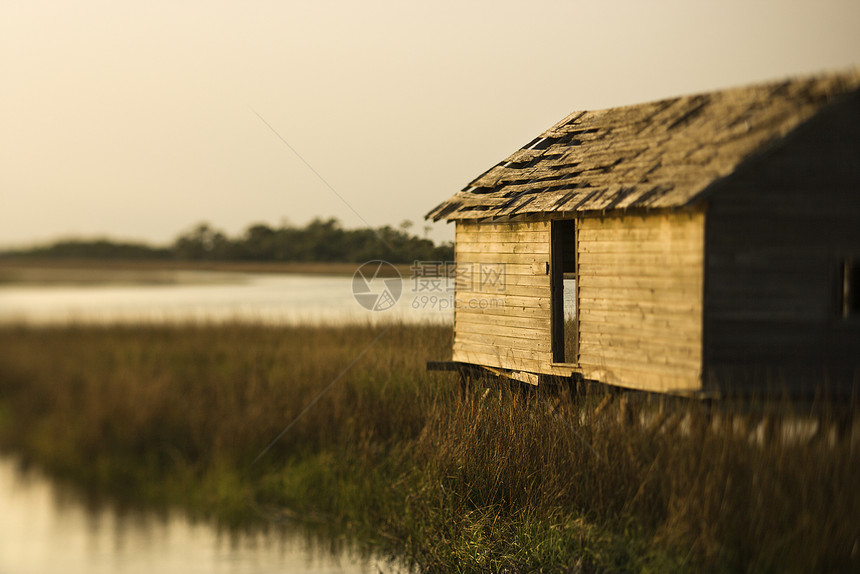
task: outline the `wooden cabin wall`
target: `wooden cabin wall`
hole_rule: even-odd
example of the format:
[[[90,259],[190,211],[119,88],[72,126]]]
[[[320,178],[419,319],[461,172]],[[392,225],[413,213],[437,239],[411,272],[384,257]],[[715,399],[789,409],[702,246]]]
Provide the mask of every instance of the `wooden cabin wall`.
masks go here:
[[[626,387],[656,391],[693,391],[701,389],[701,377],[704,217],[701,212],[580,218],[577,222],[578,280],[577,293],[579,352],[579,369],[585,378]]]
[[[838,298],[841,281],[838,269],[846,256],[860,256],[860,100],[858,96],[830,108],[791,135],[781,147],[736,173],[726,184],[713,191],[707,217],[707,242],[705,337],[706,389],[737,391],[787,390],[793,394],[809,394],[828,386],[833,391],[850,393],[860,380],[860,319],[846,320],[841,317]]]
[[[457,221],[455,251],[458,274],[469,274],[457,278],[453,360],[506,369],[552,373],[550,277],[547,266],[550,258],[550,224],[546,221],[534,222],[480,223],[472,221]],[[503,266],[505,283],[501,290],[491,282],[482,285],[478,280],[482,272],[498,271]]]

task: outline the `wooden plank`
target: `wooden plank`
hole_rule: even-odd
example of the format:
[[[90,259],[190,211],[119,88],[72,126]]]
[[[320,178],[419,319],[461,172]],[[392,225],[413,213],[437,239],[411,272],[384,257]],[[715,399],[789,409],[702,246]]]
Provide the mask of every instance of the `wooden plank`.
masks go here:
[[[538,367],[539,369],[539,373],[558,376],[561,377],[569,377],[574,373],[578,372],[576,365],[570,364],[549,363],[541,362]]]
[[[549,281],[547,270],[547,265],[550,259],[539,259],[524,263],[504,262],[504,273],[507,275],[512,275],[530,277],[546,277],[547,284]],[[458,260],[458,264],[463,263],[463,264],[476,263],[475,261],[470,261],[464,260]]]
[[[502,337],[527,340],[542,341],[550,341],[550,333],[549,329],[538,329],[519,327],[520,328],[487,324],[475,324],[459,322],[456,336],[473,337],[484,337],[488,340]]]
[[[695,301],[701,297],[703,289],[699,286],[688,286],[680,284],[671,288],[661,289],[654,288],[594,287],[583,283],[577,288],[580,299],[585,300],[602,300],[616,302],[662,302]]]
[[[513,309],[520,308],[533,308],[550,309],[551,300],[549,296],[538,297],[532,296],[510,295],[503,293],[460,292],[458,292],[454,298],[458,301],[463,301],[457,305],[467,305],[471,301],[498,301],[500,307]]]
[[[649,277],[666,279],[677,278],[681,280],[701,280],[702,274],[702,269],[701,265],[677,266],[648,264],[644,262],[640,264],[627,264],[620,266],[609,263],[599,263],[599,259],[580,266],[578,273],[581,278],[590,277],[605,277],[620,276],[621,272],[626,277],[649,278]]]
[[[462,220],[457,222],[456,232],[465,232],[480,233],[485,232],[506,233],[537,232],[549,230],[549,222],[544,220],[540,221],[512,222],[503,222],[491,223]]]
[[[666,358],[656,353],[650,354],[646,352],[633,351],[617,352],[610,350],[602,351],[596,354],[591,347],[579,351],[579,366],[598,366],[603,368],[620,370],[629,369],[641,372],[654,372],[674,374],[696,374],[701,370],[701,357],[687,357],[679,355],[671,358]]]
[[[550,286],[549,275],[542,274],[538,275],[531,274],[527,275],[512,274],[506,270],[504,273],[505,279],[507,285],[524,286],[545,287],[548,289]]]
[[[457,318],[457,324],[466,323],[476,325],[498,325],[504,327],[512,327],[533,328],[539,330],[550,330],[550,318],[529,317],[525,317],[509,315],[492,315],[473,313],[461,313]]]
[[[550,319],[550,310],[538,307],[521,307],[513,308],[504,306],[481,308],[477,306],[471,307],[467,304],[460,304],[455,310],[455,322],[466,315],[475,316],[479,315],[488,316],[516,317]]]
[[[668,276],[659,277],[649,276],[644,277],[633,274],[624,276],[614,275],[581,275],[579,281],[579,287],[610,288],[626,288],[668,290],[678,288],[686,290],[692,289],[701,292],[703,285],[701,274],[696,275],[692,274],[680,277]]]
[[[495,338],[491,339],[470,333],[464,333],[461,337],[455,340],[457,348],[467,349],[488,354],[504,356],[516,356],[522,358],[548,360],[552,357],[549,354],[549,342],[536,339],[519,339],[514,337],[506,338]],[[539,353],[548,353],[544,358],[539,357]]]
[[[492,297],[486,296],[466,297],[458,297],[454,299],[455,318],[461,314],[482,314],[505,315],[513,315],[514,311],[506,306],[505,300],[501,297]],[[539,311],[538,307],[524,309],[516,314],[523,316],[530,316],[530,311],[535,310]]]
[[[617,347],[665,349],[672,348],[697,348],[701,346],[699,333],[698,337],[693,334],[681,336],[677,335],[678,328],[672,326],[650,323],[644,323],[642,329],[632,329],[612,324],[594,324],[582,323],[578,332],[579,344],[585,344],[598,345],[610,343]],[[639,338],[634,335],[640,331],[652,333],[652,339],[646,339],[644,335]],[[625,328],[635,334],[627,337],[622,332]],[[684,329],[691,330],[691,326],[680,326]],[[659,319],[652,319],[652,321],[659,321]]]
[[[510,349],[549,351],[551,342],[549,334],[540,334],[535,332],[527,331],[522,334],[509,332],[503,334],[496,326],[493,333],[486,330],[476,331],[466,330],[458,331],[455,338],[458,343],[463,344],[489,345],[501,349],[499,350]]]
[[[550,336],[550,329],[548,325],[544,326],[526,326],[518,325],[498,324],[483,322],[460,321],[457,326],[457,332],[486,333],[491,333],[528,338],[545,339],[549,340]]]
[[[455,249],[455,254],[477,253],[482,254],[494,253],[507,254],[549,254],[549,243],[541,242],[515,242],[493,243],[479,243],[463,242],[458,239]]]
[[[698,373],[701,368],[701,359],[697,357],[691,357],[675,356],[669,357],[654,353],[641,352],[627,349],[601,349],[585,345],[580,345],[579,356],[579,365],[592,365],[606,368],[623,369],[628,368],[646,372],[650,371],[663,373],[682,374]]]
[[[455,295],[456,300],[465,302],[470,301],[486,301],[485,306],[510,306],[514,307],[523,306],[540,306],[540,301],[549,298],[549,292],[545,289],[541,289],[542,296],[538,295],[534,295],[529,292],[530,288],[524,288],[528,294],[509,294],[505,292],[458,291]],[[470,308],[475,308],[474,305]]]
[[[610,369],[595,365],[581,365],[578,369],[587,380],[597,380],[627,388],[659,392],[691,392],[701,390],[701,379],[699,373],[672,373],[656,372],[651,370],[619,369]]]
[[[689,341],[698,344],[701,338],[701,323],[689,322],[685,324],[668,324],[656,326],[644,325],[641,321],[634,325],[619,325],[603,321],[586,321],[580,321],[579,330],[581,339],[594,335],[625,335],[633,332],[640,337],[657,339],[672,336],[679,341]]]
[[[536,269],[542,268],[549,260],[547,254],[539,254],[519,253],[515,254],[509,253],[460,252],[455,253],[455,260],[458,264],[467,262],[480,263],[501,263],[523,265],[531,265],[535,263],[541,264]]]
[[[570,366],[557,365],[546,361],[506,361],[502,360],[503,365],[499,365],[499,357],[495,356],[490,356],[479,353],[463,352],[458,360],[468,364],[478,365],[524,373],[548,374],[563,377],[569,377],[576,369]]]
[[[595,330],[604,325],[611,325],[626,329],[649,328],[657,329],[662,328],[671,330],[678,329],[691,330],[701,328],[702,320],[701,309],[697,313],[681,312],[668,312],[662,309],[641,311],[637,309],[629,310],[594,310],[582,307],[579,312],[579,322],[583,325],[590,324],[595,326]]]
[[[622,368],[617,367],[611,368],[604,365],[584,364],[577,366],[563,366],[555,364],[550,361],[524,357],[513,352],[505,354],[479,352],[473,348],[461,348],[454,350],[454,360],[474,364],[535,373],[554,374],[560,376],[569,376],[573,372],[581,372],[586,378],[628,387],[654,391],[684,388],[695,389],[700,387],[698,370],[664,365],[657,365],[653,368],[642,369],[640,363],[638,371],[632,362]]]
[[[513,284],[506,280],[504,285],[500,286],[491,284],[487,285],[482,289],[479,289],[479,285],[474,285],[471,289],[465,290],[459,290],[455,293],[458,297],[461,295],[470,297],[475,296],[494,297],[504,295],[539,298],[549,298],[551,293],[549,284],[539,285],[527,285]]]
[[[469,350],[455,350],[454,355],[454,360],[475,364],[512,370],[541,373],[542,362],[537,360],[508,357],[504,358],[494,354],[487,354]]]
[[[584,337],[580,342],[580,351],[583,356],[601,357],[605,359],[614,359],[617,365],[629,360],[653,361],[657,364],[690,364],[697,366],[700,359],[700,346],[686,341],[680,341],[673,343],[650,342],[642,339],[622,339],[615,335],[603,335],[599,336]]]
[[[539,383],[539,377],[538,375],[522,371],[500,371],[500,375],[501,374],[515,380],[532,385],[536,387]]]
[[[617,215],[597,216],[585,215],[578,220],[578,229],[582,231],[595,229],[599,230],[614,229],[622,230],[634,227],[640,228],[657,226],[665,224],[673,226],[688,226],[692,228],[700,228],[704,221],[704,214],[700,212],[668,213],[641,215]]]
[[[541,363],[549,364],[552,356],[548,353],[540,353],[533,351],[507,349],[503,351],[493,347],[470,344],[466,345],[455,343],[453,354],[454,360],[467,361],[469,356],[480,358],[482,364],[515,370],[525,370],[536,372],[540,367]]]
[[[456,233],[456,242],[470,243],[474,244],[497,243],[549,243],[549,235],[547,230],[538,230],[534,231],[506,232],[484,231],[464,231]]]
[[[549,230],[549,221],[544,217],[527,220],[521,220],[513,221],[509,220],[492,222],[464,221],[462,226],[457,226],[457,231],[468,232],[516,233],[534,233]]]
[[[630,266],[634,268],[645,266],[649,267],[670,266],[682,275],[686,272],[678,268],[682,266],[703,266],[703,254],[699,252],[693,253],[672,253],[666,254],[648,253],[644,254],[630,253],[598,253],[580,252],[578,261],[582,268],[592,265],[609,265],[617,268]]]
[[[645,255],[681,256],[696,255],[702,258],[704,242],[688,241],[669,243],[622,241],[611,241],[589,242],[579,241],[579,255],[592,254]]]
[[[505,347],[501,347],[486,343],[473,341],[463,342],[455,339],[454,346],[455,350],[462,349],[471,352],[481,353],[492,356],[496,356],[517,359],[538,361],[543,360],[547,360],[551,358],[550,353],[531,348],[527,349]]]
[[[582,310],[597,320],[601,317],[609,317],[612,322],[619,318],[625,319],[646,316],[656,319],[663,318],[677,322],[685,319],[700,324],[703,311],[703,306],[700,300],[667,297],[661,299],[641,300],[591,299],[584,301]]]
[[[666,242],[673,244],[678,242],[695,241],[704,241],[701,233],[692,233],[688,226],[677,227],[670,224],[662,226],[643,227],[635,226],[620,228],[600,228],[581,229],[578,234],[579,241],[584,243],[605,242],[615,242],[656,243],[661,244]]]
[[[690,355],[691,354],[699,354],[701,350],[698,337],[693,336],[687,337],[678,337],[674,330],[668,330],[660,331],[652,330],[650,336],[645,336],[638,330],[628,330],[628,332],[582,332],[580,343],[592,345],[622,348],[643,349]]]
[[[535,350],[515,349],[500,349],[496,347],[471,343],[466,344],[457,342],[454,347],[454,358],[459,361],[464,354],[479,355],[487,362],[483,364],[516,370],[528,370],[534,372],[543,364],[550,364],[551,354],[547,352],[540,352]]]
[[[499,354],[504,356],[509,352],[530,352],[534,351],[539,352],[550,352],[550,342],[549,338],[526,338],[496,334],[465,332],[458,331],[455,337],[456,344],[472,347],[481,346],[486,346],[498,350]]]
[[[701,314],[703,306],[701,300],[665,300],[661,301],[647,300],[637,300],[633,301],[621,300],[612,300],[604,298],[594,299],[587,299],[579,297],[580,311],[587,313],[619,312],[655,316],[661,314],[673,315],[678,314],[693,316]]]

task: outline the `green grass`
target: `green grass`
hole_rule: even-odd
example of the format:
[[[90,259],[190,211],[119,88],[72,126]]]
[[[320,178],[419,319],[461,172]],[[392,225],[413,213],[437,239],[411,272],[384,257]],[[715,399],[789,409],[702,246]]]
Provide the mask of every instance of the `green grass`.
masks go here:
[[[642,405],[644,424],[633,423],[629,404],[623,400],[597,406],[603,395],[573,399],[565,393],[530,397],[504,387],[477,387],[461,400],[452,374],[425,372],[424,361],[450,356],[451,329],[437,326],[394,326],[255,464],[258,454],[378,335],[383,327],[272,327],[238,324],[213,326],[0,327],[0,444],[60,476],[139,503],[179,505],[194,513],[215,517],[226,525],[258,524],[287,517],[411,560],[428,571],[780,571],[856,571],[860,563],[860,458],[850,440],[755,441],[744,417],[707,419],[700,407],[683,403]]]

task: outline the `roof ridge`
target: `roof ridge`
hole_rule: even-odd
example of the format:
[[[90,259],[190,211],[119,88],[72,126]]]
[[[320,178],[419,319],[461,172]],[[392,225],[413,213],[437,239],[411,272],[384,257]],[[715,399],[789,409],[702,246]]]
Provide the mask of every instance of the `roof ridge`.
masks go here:
[[[591,113],[612,111],[652,104],[657,104],[674,101],[718,94],[724,94],[728,95],[734,92],[744,92],[756,89],[774,88],[785,84],[831,82],[835,85],[843,85],[844,89],[838,90],[837,95],[846,93],[860,87],[860,66],[853,66],[838,70],[833,70],[814,73],[801,73],[764,80],[746,84],[735,84],[724,87],[718,87],[711,90],[702,90],[682,93],[677,95],[601,108],[586,109],[574,111],[545,131],[550,131],[565,124],[573,116]]]

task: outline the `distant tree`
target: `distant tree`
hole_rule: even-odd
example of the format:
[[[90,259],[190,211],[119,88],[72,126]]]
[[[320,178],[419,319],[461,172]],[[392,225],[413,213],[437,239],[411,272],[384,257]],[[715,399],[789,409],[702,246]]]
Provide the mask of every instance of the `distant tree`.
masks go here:
[[[259,223],[251,226],[247,229],[241,241],[239,249],[244,258],[252,260],[275,260],[276,247],[275,243],[276,231],[265,224]]]
[[[178,237],[171,246],[175,258],[183,260],[210,260],[226,258],[230,258],[231,250],[230,243],[225,234],[211,227],[208,223],[203,222],[198,224],[190,231]]]
[[[8,251],[0,255],[7,258],[29,256],[58,258],[129,259],[227,260],[359,262],[381,259],[395,263],[409,263],[413,261],[447,261],[453,258],[453,246],[449,243],[437,246],[426,237],[422,238],[408,233],[414,224],[408,220],[401,222],[397,229],[387,226],[346,230],[336,218],[316,218],[303,227],[293,227],[285,219],[277,229],[263,223],[252,224],[239,237],[232,239],[206,222],[199,223],[177,237],[169,247],[153,247],[143,244],[113,241],[108,239],[84,240],[65,240],[26,250]]]

